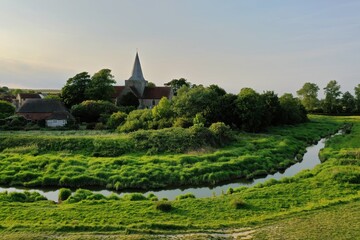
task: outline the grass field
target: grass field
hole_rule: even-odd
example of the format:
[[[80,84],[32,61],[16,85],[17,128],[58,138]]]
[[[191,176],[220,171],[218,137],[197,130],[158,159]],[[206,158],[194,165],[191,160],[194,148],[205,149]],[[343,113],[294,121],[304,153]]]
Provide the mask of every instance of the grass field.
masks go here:
[[[251,178],[269,173],[273,173],[296,162],[295,155],[300,160],[307,146],[323,137],[335,132],[342,123],[331,118],[321,117],[312,117],[312,122],[291,126],[272,128],[265,134],[236,133],[236,140],[223,148],[201,147],[185,153],[172,153],[166,152],[155,154],[150,154],[143,150],[150,144],[145,144],[143,140],[133,140],[130,135],[98,131],[52,131],[2,132],[0,140],[0,185],[5,186],[48,187],[100,187],[119,190],[126,189],[150,189],[170,187],[207,185],[214,185],[221,182],[241,178]],[[154,140],[155,143],[171,142],[176,137],[168,136],[168,138]],[[183,144],[188,144],[189,141],[174,141],[175,149]],[[180,136],[182,130],[177,130]]]
[[[200,199],[188,198],[167,202],[171,207],[167,210],[158,206],[165,202],[137,197],[117,199],[91,195],[85,191],[76,196],[79,201],[71,201],[72,198],[60,204],[42,200],[24,203],[6,198],[0,198],[0,225],[1,237],[13,238],[38,239],[50,235],[57,238],[78,239],[102,239],[106,237],[110,239],[158,239],[165,238],[164,234],[175,234],[184,239],[202,239],[241,238],[241,234],[234,234],[251,231],[247,234],[255,239],[330,239],[356,239],[359,235],[359,221],[360,189],[360,117],[318,117],[311,119],[315,121],[304,126],[271,129],[267,135],[243,135],[244,142],[253,144],[260,153],[263,149],[259,146],[281,146],[281,134],[303,142],[313,141],[324,125],[329,126],[327,134],[344,122],[353,124],[351,131],[344,135],[338,136],[327,142],[326,148],[321,152],[324,163],[311,170],[304,171],[291,178],[286,178],[279,181],[271,180],[251,188],[234,189],[234,193],[213,197]],[[233,145],[217,151],[225,152],[235,150]],[[191,232],[196,235],[186,235]],[[213,233],[218,231],[220,235]]]

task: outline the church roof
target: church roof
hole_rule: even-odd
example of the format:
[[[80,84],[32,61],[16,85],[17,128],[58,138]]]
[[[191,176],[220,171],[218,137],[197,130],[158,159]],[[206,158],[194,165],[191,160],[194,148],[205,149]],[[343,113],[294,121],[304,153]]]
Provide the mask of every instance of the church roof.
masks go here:
[[[136,97],[137,96],[138,98],[147,99],[160,99],[165,96],[165,97],[170,98],[171,96],[171,87],[145,87],[144,91],[143,96],[139,96],[139,94],[135,88],[133,87],[129,87]],[[115,98],[119,97],[126,87],[127,86],[114,86],[115,92],[113,96],[113,98]]]
[[[114,90],[113,98],[117,98],[119,95],[120,97],[120,95],[125,88],[125,86],[114,86],[115,92]]]
[[[144,79],[142,71],[140,62],[139,57],[137,52],[136,55],[135,60],[133,68],[132,75],[129,79],[130,80],[134,80],[145,81],[145,79]]]
[[[160,98],[165,97],[169,98],[171,93],[171,87],[146,87],[143,94],[142,98],[145,99],[162,99]]]

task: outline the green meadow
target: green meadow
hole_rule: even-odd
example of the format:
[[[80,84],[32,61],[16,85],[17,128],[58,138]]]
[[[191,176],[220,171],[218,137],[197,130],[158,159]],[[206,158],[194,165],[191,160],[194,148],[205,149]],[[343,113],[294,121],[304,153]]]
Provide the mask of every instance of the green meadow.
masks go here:
[[[167,152],[152,154],[145,151],[139,152],[131,149],[116,157],[97,157],[93,155],[96,141],[123,140],[124,145],[131,141],[130,136],[99,132],[93,135],[83,132],[72,134],[64,134],[60,132],[12,132],[6,132],[1,135],[0,176],[2,186],[20,185],[25,186],[72,186],[87,187],[89,179],[97,179],[90,184],[112,188],[160,187],[211,184],[240,177],[251,177],[285,168],[303,155],[305,147],[345,126],[345,134],[336,136],[327,141],[325,149],[320,152],[323,163],[310,170],[304,170],[293,177],[268,181],[250,188],[243,187],[231,190],[219,196],[197,199],[189,194],[170,201],[140,194],[131,194],[120,198],[116,196],[105,197],[86,190],[78,190],[75,194],[58,204],[44,199],[36,193],[0,193],[0,233],[2,239],[49,239],[53,238],[74,239],[164,239],[174,236],[184,239],[208,239],[212,236],[222,238],[242,239],[235,233],[251,231],[247,234],[255,239],[321,239],[331,235],[335,239],[356,239],[359,235],[359,216],[353,212],[359,210],[360,196],[360,117],[336,117],[310,116],[311,122],[292,126],[275,127],[262,134],[252,134],[237,132],[234,140],[226,146],[219,148],[207,146],[195,151],[173,154]],[[73,141],[86,142],[88,150],[72,149],[71,144],[60,146],[61,150],[56,150],[52,147],[43,147],[41,141],[49,142],[56,141],[62,142]],[[344,219],[344,223],[338,224],[336,219]],[[10,141],[19,142],[10,146]],[[68,182],[64,181],[65,175]]]
[[[36,131],[2,132],[0,139],[0,186],[48,187],[99,187],[118,190],[127,189],[140,189],[147,190],[156,188],[213,185],[226,181],[242,178],[250,179],[257,176],[273,173],[285,168],[301,159],[306,147],[324,137],[336,132],[342,125],[341,121],[337,121],[326,117],[313,117],[310,122],[293,126],[277,127],[270,128],[265,134],[254,134],[239,132],[232,133],[231,140],[224,146],[208,143],[202,132],[194,136],[188,129],[175,128],[171,129],[140,131],[128,134],[117,134],[99,131]],[[188,148],[189,144],[197,148]]]

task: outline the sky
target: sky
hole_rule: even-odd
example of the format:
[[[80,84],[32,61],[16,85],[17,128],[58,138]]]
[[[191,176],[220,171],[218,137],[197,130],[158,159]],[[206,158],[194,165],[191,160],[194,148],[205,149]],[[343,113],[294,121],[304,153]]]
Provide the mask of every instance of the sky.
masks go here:
[[[242,87],[249,87],[261,92],[271,90],[280,95],[287,92],[295,94],[306,82],[316,83],[322,90],[330,80],[337,80],[343,92],[348,91],[352,93],[355,86],[360,83],[360,0],[228,0],[224,1],[212,0],[44,0],[0,0],[0,86],[7,86],[11,88],[56,89],[62,88],[68,79],[83,71],[93,74],[103,68],[110,68],[118,85],[124,85],[124,80],[130,77],[136,53],[138,49],[144,77],[159,86],[173,79],[186,78],[190,83],[206,85],[215,84],[236,95]]]

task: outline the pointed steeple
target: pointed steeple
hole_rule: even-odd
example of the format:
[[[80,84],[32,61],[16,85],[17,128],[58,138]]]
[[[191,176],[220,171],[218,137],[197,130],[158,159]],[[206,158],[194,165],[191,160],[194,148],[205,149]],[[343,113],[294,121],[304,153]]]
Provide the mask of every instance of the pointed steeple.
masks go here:
[[[138,54],[138,52],[137,51],[134,64],[133,68],[132,75],[129,79],[130,80],[134,80],[145,81],[145,79],[144,79],[142,71],[140,62]]]

